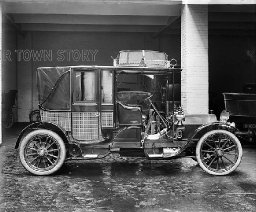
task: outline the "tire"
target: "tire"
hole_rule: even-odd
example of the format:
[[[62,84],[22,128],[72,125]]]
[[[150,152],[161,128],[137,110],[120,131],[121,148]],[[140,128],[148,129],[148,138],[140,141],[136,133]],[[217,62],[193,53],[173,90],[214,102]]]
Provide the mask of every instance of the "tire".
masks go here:
[[[19,149],[19,154],[20,160],[25,169],[26,169],[33,174],[38,175],[49,175],[54,173],[60,169],[64,162],[66,158],[66,148],[64,143],[60,136],[54,132],[49,130],[43,129],[40,129],[33,131],[26,135],[21,141]]]
[[[229,174],[235,170],[241,162],[242,154],[242,148],[240,142],[236,136],[232,133],[228,131],[224,130],[214,130],[208,132],[204,135],[201,138],[197,144],[196,149],[196,157],[199,164],[202,169],[206,172],[212,175],[225,175]]]

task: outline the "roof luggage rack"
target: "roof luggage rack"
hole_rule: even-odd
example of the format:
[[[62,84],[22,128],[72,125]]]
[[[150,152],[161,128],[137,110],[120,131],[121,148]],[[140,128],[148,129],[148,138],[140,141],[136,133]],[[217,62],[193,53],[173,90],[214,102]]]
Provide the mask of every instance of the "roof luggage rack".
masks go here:
[[[149,50],[122,50],[124,51],[120,51],[116,59],[113,60],[113,66],[118,67],[140,67],[161,68],[168,68],[173,67],[177,65],[177,61],[173,58],[170,62],[168,59],[168,55],[166,53],[162,52],[155,51]]]

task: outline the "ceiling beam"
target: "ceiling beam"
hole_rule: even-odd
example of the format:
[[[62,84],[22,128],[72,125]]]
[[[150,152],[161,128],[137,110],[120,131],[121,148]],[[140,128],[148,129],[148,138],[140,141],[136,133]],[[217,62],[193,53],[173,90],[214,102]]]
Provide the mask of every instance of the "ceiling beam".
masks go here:
[[[209,22],[255,22],[256,20],[256,13],[236,13],[238,12],[230,13],[226,13],[222,12],[222,13],[211,12],[210,14],[209,12]]]
[[[244,4],[238,5],[221,5],[215,4],[217,5],[210,5],[208,6],[208,10],[209,12],[224,13],[222,12],[229,13],[255,13],[256,11],[256,4],[248,5],[242,5]]]
[[[159,37],[161,34],[168,30],[170,31],[174,25],[175,22],[178,22],[178,19],[180,22],[180,18],[178,15],[177,17],[173,17],[169,18],[168,22],[169,23],[165,26],[159,31],[153,35],[153,38]]]
[[[94,3],[103,4],[101,3],[108,4],[143,4],[162,5],[166,5],[181,4],[182,2],[182,0],[65,0],[65,3],[66,2],[77,3]],[[17,3],[31,3],[32,1],[36,3],[44,3],[49,4],[47,3],[52,3],[52,0],[1,0],[1,2],[10,3],[16,2]],[[54,0],[55,2],[62,3],[64,2],[63,0]]]
[[[23,36],[25,36],[25,34],[21,29],[21,28],[20,24],[15,23],[15,22],[12,17],[11,18],[8,14],[4,14],[3,17],[3,22],[4,24],[8,23],[12,25],[10,26],[13,26],[17,32]]]
[[[232,30],[228,29],[230,30],[226,30],[220,29],[222,30],[209,30],[209,36],[213,36],[211,35],[218,36],[226,36],[224,35],[228,36],[233,37],[233,36],[240,37],[250,36],[255,37],[256,35],[256,30],[234,30],[234,29]]]
[[[153,33],[158,31],[163,27],[161,26],[143,26],[125,25],[127,26],[121,25],[74,25],[62,24],[64,25],[54,24],[21,24],[21,27],[22,31],[70,31],[74,32],[74,31],[95,32],[140,32],[153,32]]]
[[[165,16],[159,16],[155,17],[151,16],[120,16],[114,15],[110,16],[102,15],[103,16],[95,15],[59,15],[61,14],[56,15],[52,14],[48,15],[42,14],[12,14],[13,20],[14,18],[15,23],[25,23],[36,24],[34,23],[40,24],[44,23],[49,24],[80,24],[97,25],[95,24],[104,25],[162,25],[166,25],[169,17]]]
[[[220,29],[227,30],[231,29],[232,31],[232,29],[239,30],[255,30],[256,28],[256,23],[241,23],[243,24],[239,23],[223,23],[217,22],[215,23],[209,23],[209,28],[212,29]]]
[[[83,2],[75,2],[66,0],[61,2],[57,1],[43,1],[15,2],[11,2],[3,3],[3,6],[6,13],[31,14],[63,14],[100,15],[117,15],[140,16],[180,16],[180,11],[181,5],[179,4],[166,5],[160,4],[138,3],[129,3],[110,4],[102,2],[98,4],[98,1],[94,2],[87,3]]]
[[[223,5],[237,5],[246,4],[248,5],[255,4],[255,0],[183,0],[182,3],[187,4],[207,4],[220,5],[218,4]]]

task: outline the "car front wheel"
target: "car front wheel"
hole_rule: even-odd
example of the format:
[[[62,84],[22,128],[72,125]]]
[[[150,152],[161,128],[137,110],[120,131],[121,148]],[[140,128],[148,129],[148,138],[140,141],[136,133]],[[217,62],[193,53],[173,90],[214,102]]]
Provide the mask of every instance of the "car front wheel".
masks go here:
[[[208,132],[203,136],[201,138],[197,144],[196,151],[196,157],[199,164],[202,169],[208,173],[214,175],[225,175],[229,174],[235,170],[241,162],[242,154],[242,148],[240,142],[236,136],[232,133],[228,131],[224,130],[213,130]]]
[[[64,162],[66,158],[66,148],[64,143],[60,136],[54,132],[49,130],[43,129],[40,129],[33,131],[26,135],[22,140],[20,144],[19,153],[20,160],[22,164],[27,170],[33,174],[38,175],[49,175],[54,173],[60,169]]]

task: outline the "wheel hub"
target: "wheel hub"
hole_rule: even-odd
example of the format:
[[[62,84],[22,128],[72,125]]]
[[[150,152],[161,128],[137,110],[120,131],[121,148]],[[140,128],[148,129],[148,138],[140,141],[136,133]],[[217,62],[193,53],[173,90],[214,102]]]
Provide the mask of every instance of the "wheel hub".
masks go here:
[[[40,156],[44,156],[48,154],[47,149],[43,147],[41,147],[40,149],[39,147],[38,154]]]
[[[216,150],[216,154],[218,157],[222,157],[224,154],[222,149],[218,148]]]

